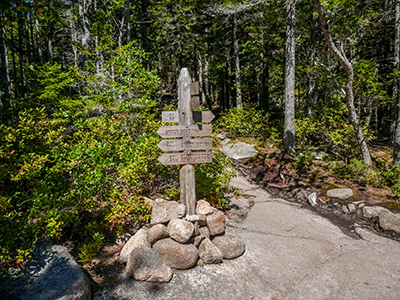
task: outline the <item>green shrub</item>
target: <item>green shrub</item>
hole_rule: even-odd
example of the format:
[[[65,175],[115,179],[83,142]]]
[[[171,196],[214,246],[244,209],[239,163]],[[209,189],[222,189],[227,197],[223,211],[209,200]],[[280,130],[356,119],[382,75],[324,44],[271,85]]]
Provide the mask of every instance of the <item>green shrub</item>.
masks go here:
[[[375,187],[381,187],[385,182],[383,177],[381,173],[373,169],[363,161],[354,158],[347,164],[341,161],[333,161],[328,164],[330,169],[332,173],[340,178],[346,178],[354,181],[364,186],[368,185]]]
[[[92,237],[93,241],[80,247],[80,251],[79,255],[80,259],[79,261],[84,264],[89,263],[93,262],[92,261],[100,250],[103,243],[103,238],[104,238],[100,233],[96,232]]]
[[[36,67],[29,72],[31,87],[27,92],[27,98],[14,100],[17,111],[12,126],[0,124],[0,221],[2,229],[0,233],[0,258],[2,263],[12,262],[23,263],[29,256],[36,241],[45,237],[57,242],[73,239],[80,247],[81,262],[89,262],[101,246],[102,236],[124,233],[132,224],[149,222],[151,209],[142,199],[145,194],[165,194],[167,189],[177,192],[179,183],[179,167],[164,166],[158,160],[161,151],[157,146],[161,139],[156,132],[161,125],[157,118],[156,102],[150,97],[159,84],[158,78],[152,73],[145,70],[140,63],[143,53],[133,47],[124,47],[115,52],[119,55],[107,64],[103,73],[107,76],[98,78],[93,73],[78,74],[74,68],[64,72],[59,65]],[[215,153],[214,162],[208,166],[196,166],[197,182],[199,196],[208,199],[217,205],[222,205],[224,188],[232,174],[229,170],[230,162],[222,153]],[[107,75],[110,64],[114,64],[115,72],[113,77]],[[88,237],[93,237],[93,241],[87,243]]]
[[[238,137],[252,136],[255,137],[266,137],[269,131],[268,121],[269,121],[268,115],[267,115],[262,111],[257,109],[255,105],[245,103],[243,109],[235,108],[229,110],[225,113],[217,120],[216,125],[217,130],[226,131],[229,137],[233,138]]]

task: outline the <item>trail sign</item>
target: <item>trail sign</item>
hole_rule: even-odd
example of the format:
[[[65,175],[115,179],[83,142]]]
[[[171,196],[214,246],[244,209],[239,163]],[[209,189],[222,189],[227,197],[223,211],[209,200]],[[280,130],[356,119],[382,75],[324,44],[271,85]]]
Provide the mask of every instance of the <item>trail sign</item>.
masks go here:
[[[200,123],[198,122],[208,123],[212,121],[214,119],[215,115],[210,111],[194,111],[193,110],[192,115],[193,122]],[[162,111],[162,122],[170,123],[179,122],[179,116],[178,111]]]
[[[212,161],[212,152],[198,152],[184,151],[186,152],[170,153],[163,153],[158,159],[162,164],[167,165],[177,165],[188,164],[207,163],[211,163]]]
[[[200,138],[198,139],[184,139],[166,140],[162,140],[158,145],[159,148],[164,151],[174,151],[195,150],[211,150],[212,148],[212,139],[210,138]]]
[[[188,125],[184,126],[180,125],[176,126],[161,126],[157,132],[161,137],[165,138],[180,137],[203,136],[208,136],[212,135],[212,126],[209,124],[204,124],[200,125]]]
[[[178,80],[178,111],[166,111],[162,112],[162,122],[178,123],[178,126],[162,126],[157,132],[162,138],[183,138],[181,139],[173,139],[161,141],[158,146],[164,151],[183,151],[185,152],[166,153],[162,154],[158,160],[165,165],[181,165],[180,172],[180,201],[185,205],[187,214],[191,215],[195,214],[195,173],[193,164],[202,163],[212,163],[212,151],[206,152],[194,152],[197,150],[205,150],[212,149],[212,138],[193,138],[200,136],[210,136],[212,133],[212,126],[208,124],[193,125],[193,122],[198,122],[206,123],[211,121],[215,116],[209,111],[200,111],[192,112],[192,109],[197,109],[199,106],[199,83],[191,83],[191,79],[187,68],[182,68]]]

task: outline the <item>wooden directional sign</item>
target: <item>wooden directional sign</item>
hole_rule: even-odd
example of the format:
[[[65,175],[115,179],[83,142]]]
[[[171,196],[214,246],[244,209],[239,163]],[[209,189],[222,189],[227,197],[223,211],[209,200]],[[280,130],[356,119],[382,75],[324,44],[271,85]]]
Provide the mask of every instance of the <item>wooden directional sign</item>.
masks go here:
[[[211,150],[212,148],[212,139],[210,138],[200,138],[198,139],[188,139],[162,140],[158,145],[158,146],[161,150],[166,151],[174,151],[195,150]]]
[[[162,164],[167,165],[177,165],[188,164],[207,163],[211,163],[212,161],[212,152],[196,152],[184,151],[186,152],[174,153],[163,153],[158,159]]]
[[[208,123],[212,121],[214,119],[215,115],[210,111],[192,111],[193,121],[197,123],[198,122]],[[162,111],[162,122],[171,123],[175,122],[179,122],[179,118],[178,111]]]
[[[157,132],[162,138],[183,137],[198,136],[208,136],[212,135],[212,128],[211,124],[204,124],[200,125],[188,125],[182,126],[184,125],[172,126],[161,126]]]
[[[190,88],[191,100],[190,98],[191,104],[191,109],[198,109],[200,106],[200,101],[199,82],[193,82],[192,84],[191,82]]]

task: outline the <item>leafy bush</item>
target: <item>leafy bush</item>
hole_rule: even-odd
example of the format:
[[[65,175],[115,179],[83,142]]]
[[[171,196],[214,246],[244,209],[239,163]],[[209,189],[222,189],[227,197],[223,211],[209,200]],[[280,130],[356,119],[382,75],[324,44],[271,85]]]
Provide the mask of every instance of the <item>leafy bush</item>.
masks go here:
[[[238,137],[250,136],[257,137],[265,137],[268,133],[269,128],[268,123],[269,117],[262,111],[257,109],[255,105],[245,103],[243,109],[235,108],[229,110],[225,113],[217,120],[216,124],[216,128],[220,130],[226,131],[229,137],[233,138]]]
[[[158,78],[151,72],[146,71],[140,64],[144,54],[133,47],[124,47],[117,50],[115,58],[107,63],[102,75],[95,75],[88,70],[86,74],[80,74],[73,68],[65,71],[57,64],[28,69],[30,86],[24,99],[14,99],[14,108],[19,113],[14,116],[13,125],[0,124],[0,220],[2,227],[0,234],[0,258],[3,263],[23,263],[28,257],[35,242],[44,237],[60,242],[71,239],[75,240],[80,247],[81,263],[89,262],[102,245],[103,236],[122,233],[135,224],[149,221],[151,209],[143,200],[144,195],[159,193],[164,194],[167,189],[178,191],[179,167],[166,167],[157,160],[161,152],[157,145],[161,139],[156,132],[161,125],[157,115],[156,102],[150,97],[159,84]],[[198,195],[222,205],[223,187],[233,172],[226,170],[230,161],[221,153],[216,153],[212,165],[197,168]],[[114,75],[110,74],[111,63],[114,67]]]
[[[338,161],[330,162],[329,165],[331,172],[341,178],[346,178],[357,182],[362,185],[367,185],[377,187],[381,187],[385,182],[380,172],[376,171],[366,164],[364,161],[353,158],[348,164],[344,164],[342,161]]]
[[[295,119],[296,133],[296,143],[298,148],[306,148],[315,147],[321,150],[329,152],[341,158],[354,158],[361,157],[359,146],[356,137],[353,126],[350,124],[346,123],[345,115],[347,111],[346,106],[342,103],[339,107],[331,108],[326,108],[313,120],[305,117],[300,119]],[[363,131],[365,138],[371,138],[371,136],[364,128]]]

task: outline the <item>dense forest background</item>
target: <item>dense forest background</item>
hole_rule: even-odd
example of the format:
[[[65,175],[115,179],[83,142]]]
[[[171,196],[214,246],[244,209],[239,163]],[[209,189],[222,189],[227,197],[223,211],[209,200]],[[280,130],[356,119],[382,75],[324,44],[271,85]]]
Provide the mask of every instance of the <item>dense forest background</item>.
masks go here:
[[[199,81],[202,108],[211,110],[221,116],[216,125],[233,136],[250,135],[280,145],[287,153],[317,148],[333,155],[339,175],[353,171],[368,173],[366,184],[388,186],[400,191],[397,165],[400,159],[399,85],[400,37],[400,0],[277,0],[273,1],[159,0],[42,0],[20,1],[3,0],[0,4],[0,81],[1,89],[0,162],[0,218],[2,230],[0,237],[0,256],[3,262],[22,262],[29,256],[33,243],[44,235],[60,241],[85,236],[91,237],[81,249],[81,261],[88,261],[101,243],[105,227],[121,235],[128,225],[148,220],[150,209],[143,200],[143,196],[159,192],[174,198],[179,192],[177,169],[158,164],[157,129],[160,125],[159,109],[173,109],[177,78],[182,67],[187,67],[194,81]],[[224,186],[234,174],[229,169],[230,163],[221,152],[214,152],[214,163],[197,167],[198,195],[219,206],[224,206]],[[370,145],[394,152],[382,162],[366,154]],[[296,167],[303,172],[311,159],[303,153]],[[343,162],[354,166],[343,171]]]

